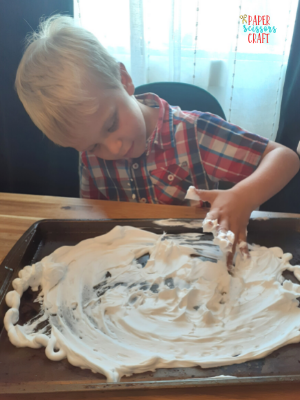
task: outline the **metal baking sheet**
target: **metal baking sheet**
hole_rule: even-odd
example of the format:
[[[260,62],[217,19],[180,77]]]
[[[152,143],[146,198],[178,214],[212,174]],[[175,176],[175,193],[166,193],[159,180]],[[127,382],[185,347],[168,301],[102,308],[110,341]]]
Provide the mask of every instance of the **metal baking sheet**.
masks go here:
[[[32,393],[85,391],[152,388],[197,387],[205,386],[254,384],[274,382],[300,381],[300,344],[292,344],[275,351],[267,357],[261,359],[240,364],[208,369],[203,369],[199,367],[187,368],[159,369],[154,372],[144,373],[122,378],[121,383],[107,383],[105,377],[99,374],[94,374],[89,370],[82,370],[69,364],[67,360],[56,362],[47,359],[44,349],[16,348],[9,341],[6,331],[3,326],[3,318],[7,308],[5,301],[5,294],[12,289],[11,281],[17,277],[18,271],[25,266],[36,262],[63,245],[74,245],[82,240],[100,235],[109,232],[115,225],[128,225],[158,233],[178,234],[190,232],[202,232],[202,228],[196,229],[186,228],[179,226],[159,226],[152,220],[112,220],[106,221],[68,220],[44,220],[36,223],[22,236],[4,260],[0,267],[0,393]],[[270,247],[279,246],[286,252],[291,252],[294,257],[291,264],[300,264],[300,219],[286,218],[276,218],[267,220],[251,220],[248,227],[248,242]],[[20,310],[20,323],[28,320],[36,315],[39,304],[31,302],[37,294],[29,290],[23,294]],[[220,375],[232,376],[235,378],[221,378]],[[288,278],[295,280],[291,273]]]

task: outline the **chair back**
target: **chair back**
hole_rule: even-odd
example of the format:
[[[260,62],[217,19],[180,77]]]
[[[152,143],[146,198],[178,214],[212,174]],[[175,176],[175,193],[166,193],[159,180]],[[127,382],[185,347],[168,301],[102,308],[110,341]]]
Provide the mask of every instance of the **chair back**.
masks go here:
[[[191,111],[195,110],[199,111],[208,112],[215,114],[226,120],[226,118],[223,110],[216,98],[205,90],[197,86],[189,84],[177,82],[157,82],[153,83],[145,84],[135,88],[135,95],[151,92],[156,94],[161,98],[167,101],[171,105],[178,106],[183,110]]]

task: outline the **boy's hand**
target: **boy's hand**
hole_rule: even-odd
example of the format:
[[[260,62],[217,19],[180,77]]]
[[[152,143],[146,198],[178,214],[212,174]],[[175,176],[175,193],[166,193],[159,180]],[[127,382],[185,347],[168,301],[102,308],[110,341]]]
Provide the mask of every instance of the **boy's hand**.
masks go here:
[[[270,140],[262,156],[260,163],[254,172],[246,178],[237,183],[233,188],[225,191],[217,190],[195,190],[202,201],[208,201],[211,205],[211,209],[206,218],[217,219],[220,226],[219,229],[230,230],[235,234],[235,240],[232,251],[228,257],[227,262],[230,267],[235,251],[236,245],[246,241],[246,229],[252,211],[282,189],[299,170],[299,160],[298,156],[294,151]],[[247,251],[245,246],[241,248],[243,254]]]
[[[219,225],[218,230],[223,232],[232,231],[235,235],[235,240],[233,244],[232,251],[227,254],[227,265],[229,269],[232,265],[233,257],[236,250],[236,245],[241,245],[240,250],[243,254],[249,256],[248,248],[246,243],[247,241],[247,227],[251,213],[254,209],[245,196],[235,192],[234,189],[224,190],[199,190],[195,189],[195,191],[199,196],[202,201],[210,202],[211,208],[206,218],[213,220],[218,220]]]

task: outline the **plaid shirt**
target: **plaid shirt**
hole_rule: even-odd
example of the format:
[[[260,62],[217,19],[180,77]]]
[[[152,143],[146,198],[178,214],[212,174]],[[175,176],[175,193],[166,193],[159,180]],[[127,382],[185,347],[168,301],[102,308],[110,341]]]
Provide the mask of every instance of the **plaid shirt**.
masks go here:
[[[159,116],[156,128],[147,141],[146,150],[140,157],[132,160],[105,161],[88,152],[81,153],[80,170],[80,194],[82,198],[180,205],[184,204],[188,205],[189,201],[184,199],[188,187],[192,185],[199,189],[216,189],[219,181],[228,181],[236,183],[251,175],[258,165],[268,143],[267,139],[248,132],[209,112],[191,111],[183,111],[178,107],[170,106],[166,101],[151,93],[136,96],[137,100],[151,107],[159,107]]]

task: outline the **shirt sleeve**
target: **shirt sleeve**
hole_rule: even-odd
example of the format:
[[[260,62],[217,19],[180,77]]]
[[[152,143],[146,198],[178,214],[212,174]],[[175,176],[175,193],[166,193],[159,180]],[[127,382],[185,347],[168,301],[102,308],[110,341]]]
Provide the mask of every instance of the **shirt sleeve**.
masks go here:
[[[213,181],[227,181],[237,183],[249,176],[253,173],[258,166],[269,141],[265,138],[249,132],[224,120],[218,116],[207,112],[200,114],[197,120],[197,130],[200,153],[203,166],[209,178]]]
[[[86,153],[81,153],[79,165],[80,190],[80,196],[81,198],[92,199],[96,199],[107,200],[107,198],[100,192],[95,184],[90,172],[88,165],[87,158],[85,154]]]

